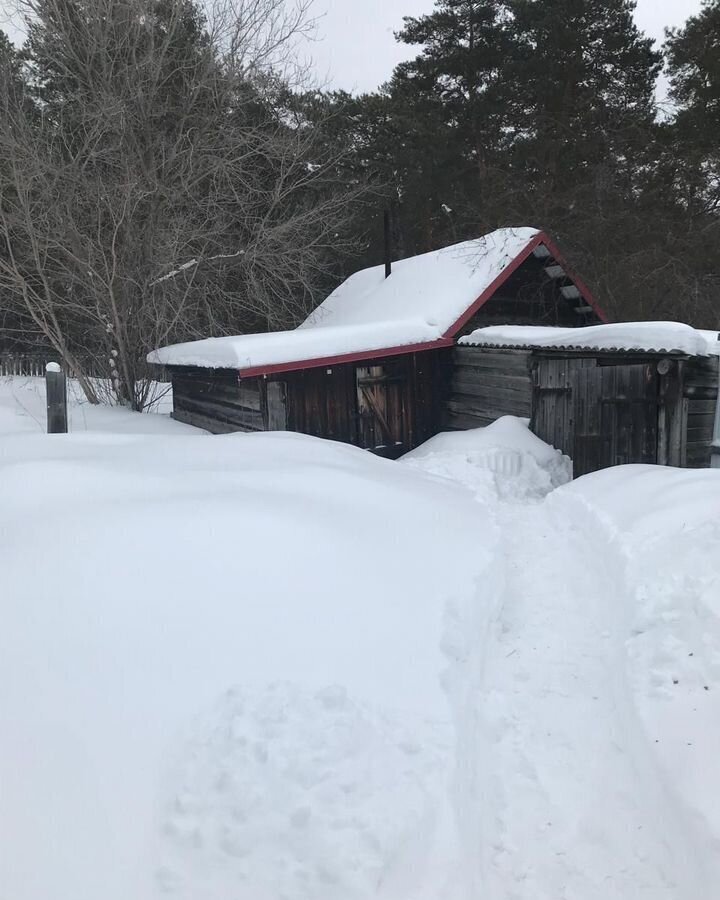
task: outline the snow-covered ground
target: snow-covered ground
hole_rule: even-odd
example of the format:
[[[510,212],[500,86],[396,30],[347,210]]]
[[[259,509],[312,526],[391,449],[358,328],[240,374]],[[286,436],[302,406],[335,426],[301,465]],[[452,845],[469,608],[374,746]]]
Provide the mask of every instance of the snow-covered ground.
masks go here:
[[[78,384],[71,380],[68,384],[68,405],[69,429],[73,432],[95,432],[157,434],[175,433],[179,432],[201,434],[199,430],[170,419],[172,407],[172,398],[169,385],[157,384],[153,396],[157,397],[151,413],[139,415],[124,408],[88,404]],[[17,376],[10,377],[0,376],[0,436],[15,434],[31,433],[40,434],[46,431],[46,405],[44,379],[31,377]]]
[[[626,466],[569,482],[567,461],[533,437],[519,420],[505,419],[480,432],[438,437],[397,464],[339,444],[288,434],[208,437],[161,416],[81,408],[88,431],[50,437],[41,434],[42,388],[0,382],[0,713],[0,898],[10,900],[366,900],[714,900],[720,893],[720,473]]]

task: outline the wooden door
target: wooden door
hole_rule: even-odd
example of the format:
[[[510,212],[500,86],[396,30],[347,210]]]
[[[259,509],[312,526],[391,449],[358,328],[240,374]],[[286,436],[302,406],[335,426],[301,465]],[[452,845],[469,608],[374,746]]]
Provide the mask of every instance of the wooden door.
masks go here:
[[[356,368],[358,420],[358,446],[394,459],[410,449],[411,435],[407,372],[402,363],[387,364]]]
[[[533,368],[533,388],[532,431],[543,440],[571,458],[574,452],[575,424],[574,399],[575,374],[579,369],[596,366],[595,360],[586,358],[540,357]]]
[[[574,434],[572,458],[575,477],[607,467],[632,463],[657,463],[659,401],[657,371],[652,363],[577,369],[574,373],[572,389],[573,401]]]

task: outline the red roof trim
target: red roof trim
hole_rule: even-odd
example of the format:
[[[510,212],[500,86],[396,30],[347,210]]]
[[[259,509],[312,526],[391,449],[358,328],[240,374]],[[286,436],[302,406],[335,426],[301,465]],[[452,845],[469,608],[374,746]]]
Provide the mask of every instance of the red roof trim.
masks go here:
[[[291,371],[305,370],[376,359],[392,356],[445,348],[453,346],[453,340],[444,336],[434,341],[392,347],[369,351],[364,351],[326,357],[262,366],[257,366],[238,370],[241,378],[284,373]]]
[[[598,316],[603,324],[607,324],[611,319],[597,301],[591,291],[584,282],[575,273],[554,241],[544,233],[541,233],[542,239],[541,243],[545,245],[551,253],[554,259],[562,265],[566,272],[580,292],[583,298]]]
[[[311,359],[290,361],[273,365],[255,366],[237,370],[240,377],[256,377],[332,366],[405,354],[445,348],[453,345],[458,334],[466,324],[484,304],[488,302],[505,281],[526,261],[538,246],[545,245],[555,260],[562,265],[568,276],[573,282],[588,305],[592,308],[603,323],[609,322],[608,317],[585,284],[575,275],[557,246],[545,232],[539,232],[456,321],[447,329],[443,336],[433,341]]]
[[[595,312],[603,323],[608,323],[608,317],[585,284],[573,274],[565,259],[553,241],[543,232],[539,232],[471,305],[447,330],[443,336],[453,340],[471,318],[485,305],[505,282],[530,256],[538,246],[545,245],[557,262],[561,264],[580,292],[583,298]]]

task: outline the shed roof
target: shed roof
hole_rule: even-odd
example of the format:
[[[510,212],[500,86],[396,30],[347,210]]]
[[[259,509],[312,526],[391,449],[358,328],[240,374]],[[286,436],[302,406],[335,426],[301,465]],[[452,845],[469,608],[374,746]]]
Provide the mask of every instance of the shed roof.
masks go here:
[[[464,325],[532,253],[552,259],[576,291],[603,321],[605,317],[587,288],[567,270],[561,255],[548,236],[534,228],[502,228],[482,237],[393,263],[392,274],[386,279],[383,265],[359,271],[339,286],[296,330],[208,339],[170,346],[153,351],[147,361],[163,365],[237,369],[244,375],[266,374],[450,346]]]
[[[459,343],[463,345],[546,350],[563,350],[601,352],[619,352],[678,353],[690,356],[720,355],[720,343],[717,332],[699,330],[685,324],[665,321],[652,322],[625,322],[584,327],[580,329],[536,326],[492,326],[479,329],[460,339]]]

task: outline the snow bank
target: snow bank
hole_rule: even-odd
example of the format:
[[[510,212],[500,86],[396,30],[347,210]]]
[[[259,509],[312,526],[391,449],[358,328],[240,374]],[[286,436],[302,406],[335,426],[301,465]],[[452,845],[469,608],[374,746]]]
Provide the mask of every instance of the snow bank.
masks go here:
[[[688,470],[648,465],[628,465],[600,471],[582,477],[566,490],[583,498],[605,522],[617,536],[632,540],[633,545],[644,544],[655,539],[663,539],[691,531],[696,534],[703,528],[712,529],[713,524],[720,523],[720,471],[707,469]]]
[[[627,466],[586,475],[559,491],[555,499],[576,498],[602,520],[619,553],[628,592],[629,629],[627,647],[633,690],[649,745],[653,747],[662,770],[662,776],[676,798],[691,811],[696,842],[706,859],[720,860],[720,808],[716,802],[720,792],[720,554],[720,470],[691,471],[649,466]],[[699,894],[711,895],[710,884],[717,884],[717,874]]]
[[[0,895],[17,900],[366,900],[560,900],[694,900],[713,897],[720,875],[720,485],[720,474],[635,466],[601,472],[549,490],[569,477],[568,462],[529,433],[524,421],[507,418],[474,432],[440,435],[397,464],[347,446],[291,434],[198,436],[95,433],[63,435],[5,434],[0,442],[0,705],[4,720],[0,752]]]
[[[352,275],[321,304],[298,329],[291,331],[202,340],[158,349],[148,355],[148,362],[156,364],[241,369],[268,366],[375,351],[402,346],[438,341],[466,310],[501,274],[539,233],[533,228],[505,228],[477,239],[393,263],[391,277],[385,278],[384,266],[369,268]]]
[[[527,420],[505,415],[485,428],[439,434],[403,457],[403,461],[419,469],[455,480],[482,492],[491,484],[503,499],[541,497],[572,478],[572,465],[569,459],[534,435],[529,429]]]
[[[0,647],[0,705],[6,725],[0,745],[0,893],[15,900],[156,900],[161,897],[251,900],[337,900],[386,895],[391,900],[464,896],[465,870],[448,788],[456,763],[454,731],[441,676],[450,663],[442,639],[448,602],[468,602],[492,555],[496,534],[485,509],[460,488],[350,447],[296,435],[232,435],[212,438],[90,434],[53,437],[20,435],[0,440],[0,569],[2,576]]]
[[[717,333],[697,330],[684,323],[662,322],[634,322],[616,323],[576,328],[567,328],[536,326],[492,326],[479,329],[460,339],[459,344],[516,347],[550,347],[597,350],[632,350],[662,352],[679,352],[695,356],[720,355],[720,343]]]

